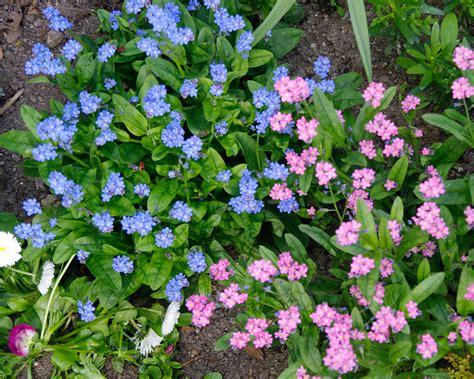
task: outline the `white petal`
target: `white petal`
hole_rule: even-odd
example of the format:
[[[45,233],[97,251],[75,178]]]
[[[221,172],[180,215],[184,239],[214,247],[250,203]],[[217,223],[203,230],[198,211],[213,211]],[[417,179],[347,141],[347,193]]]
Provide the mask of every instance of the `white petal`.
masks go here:
[[[22,258],[20,254],[21,250],[21,245],[18,241],[14,235],[8,232],[0,232],[0,267],[8,267],[13,265]]]
[[[180,302],[171,302],[167,309],[162,326],[162,332],[163,336],[170,334],[173,330],[178,321],[180,314],[179,310],[181,305]]]
[[[136,345],[136,349],[138,349],[143,356],[147,356],[153,351],[155,347],[159,346],[162,342],[163,338],[156,334],[156,333],[151,327],[148,333],[142,340],[138,341]]]
[[[41,279],[40,280],[38,285],[38,289],[41,294],[44,295],[47,293],[52,284],[54,277],[54,268],[55,268],[54,264],[50,261],[46,261],[43,266]]]

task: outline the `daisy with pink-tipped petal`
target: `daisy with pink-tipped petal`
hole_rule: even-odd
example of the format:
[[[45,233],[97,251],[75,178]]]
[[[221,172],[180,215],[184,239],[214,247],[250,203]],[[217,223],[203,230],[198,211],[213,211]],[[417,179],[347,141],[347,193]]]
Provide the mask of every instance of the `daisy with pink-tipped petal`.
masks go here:
[[[29,352],[29,348],[32,342],[33,338],[36,334],[36,329],[32,326],[28,324],[18,324],[10,331],[8,341],[8,347],[11,352],[16,355],[22,356],[26,356]]]

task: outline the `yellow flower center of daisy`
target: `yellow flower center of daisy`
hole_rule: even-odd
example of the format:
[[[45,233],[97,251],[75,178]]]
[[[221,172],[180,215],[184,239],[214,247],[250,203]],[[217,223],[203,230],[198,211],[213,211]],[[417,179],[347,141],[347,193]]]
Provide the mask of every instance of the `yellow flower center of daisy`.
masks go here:
[[[6,248],[5,247],[1,247],[0,245],[0,252],[6,250]]]

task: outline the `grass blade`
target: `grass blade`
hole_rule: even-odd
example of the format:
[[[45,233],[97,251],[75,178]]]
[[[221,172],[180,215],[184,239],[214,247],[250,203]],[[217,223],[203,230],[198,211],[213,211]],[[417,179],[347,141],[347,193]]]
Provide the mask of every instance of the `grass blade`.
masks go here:
[[[296,2],[296,0],[278,0],[276,4],[270,13],[265,19],[261,25],[253,32],[254,40],[252,44],[254,46],[263,39],[267,32],[273,28],[284,16],[288,11]]]
[[[370,83],[372,80],[372,68],[370,46],[368,28],[364,2],[363,0],[348,0],[348,4],[351,21],[357,44],[368,80]]]

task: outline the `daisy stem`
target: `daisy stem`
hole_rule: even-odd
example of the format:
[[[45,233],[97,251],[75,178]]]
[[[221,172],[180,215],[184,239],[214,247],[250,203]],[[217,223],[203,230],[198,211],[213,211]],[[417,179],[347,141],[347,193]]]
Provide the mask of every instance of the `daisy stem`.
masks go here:
[[[36,275],[32,273],[27,272],[20,270],[10,267],[6,267],[10,270],[17,273],[33,277],[33,279]]]
[[[75,256],[75,254],[74,254],[69,259],[59,275],[50,293],[50,294],[47,305],[42,323],[40,339],[42,340],[44,337],[46,330],[48,319],[49,313],[52,303],[53,298],[55,294],[57,288],[62,278],[66,272],[68,268],[72,262]]]

